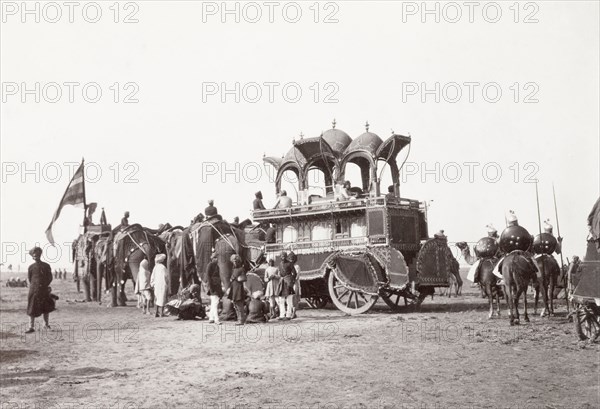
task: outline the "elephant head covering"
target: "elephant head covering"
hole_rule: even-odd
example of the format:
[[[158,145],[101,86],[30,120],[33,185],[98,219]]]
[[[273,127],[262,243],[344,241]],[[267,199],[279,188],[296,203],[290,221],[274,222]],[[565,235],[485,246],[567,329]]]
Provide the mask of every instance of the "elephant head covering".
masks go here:
[[[29,253],[32,257],[35,256],[41,256],[43,252],[41,248],[36,246],[37,247],[32,248],[29,252]]]
[[[161,253],[156,255],[155,260],[156,263],[164,263],[164,262],[166,259],[166,255]]]

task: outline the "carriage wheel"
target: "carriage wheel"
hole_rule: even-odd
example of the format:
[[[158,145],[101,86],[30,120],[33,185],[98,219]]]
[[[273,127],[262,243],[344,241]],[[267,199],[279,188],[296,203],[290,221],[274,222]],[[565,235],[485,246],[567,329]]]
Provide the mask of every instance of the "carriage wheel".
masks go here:
[[[574,320],[575,328],[578,336],[580,340],[588,340],[594,341],[600,334],[600,324],[596,315],[591,312],[587,307],[580,305],[576,310]]]
[[[310,308],[315,309],[321,309],[325,307],[329,301],[329,297],[319,296],[315,296],[313,297],[309,297],[305,298],[305,300],[310,307]]]
[[[350,315],[354,315],[363,313],[367,311],[377,302],[378,296],[366,294],[359,291],[352,290],[346,287],[342,282],[338,280],[333,271],[329,275],[328,283],[331,299],[338,309]]]
[[[382,289],[380,292],[380,296],[393,312],[398,312],[402,311],[402,307],[414,302],[413,300],[408,300],[405,296],[398,292],[388,289]],[[404,300],[402,304],[401,300]]]

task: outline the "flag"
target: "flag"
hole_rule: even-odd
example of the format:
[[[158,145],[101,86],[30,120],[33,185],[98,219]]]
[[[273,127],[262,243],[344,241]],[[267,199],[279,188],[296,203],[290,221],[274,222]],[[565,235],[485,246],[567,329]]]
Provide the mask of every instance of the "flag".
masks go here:
[[[54,246],[54,239],[52,233],[52,227],[54,223],[58,218],[62,209],[66,205],[74,205],[72,206],[82,205],[85,213],[85,196],[84,173],[84,162],[83,159],[80,166],[74,174],[70,182],[48,227],[45,233],[48,240]]]

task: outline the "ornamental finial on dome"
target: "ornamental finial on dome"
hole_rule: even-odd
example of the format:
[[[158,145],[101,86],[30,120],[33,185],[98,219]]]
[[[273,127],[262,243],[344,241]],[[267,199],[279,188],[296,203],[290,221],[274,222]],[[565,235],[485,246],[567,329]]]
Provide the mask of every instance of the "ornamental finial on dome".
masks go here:
[[[368,122],[368,120],[365,125],[366,130],[368,133],[369,129],[369,125],[370,126]]]
[[[334,118],[332,122],[332,128],[335,129],[336,127],[336,119]]]

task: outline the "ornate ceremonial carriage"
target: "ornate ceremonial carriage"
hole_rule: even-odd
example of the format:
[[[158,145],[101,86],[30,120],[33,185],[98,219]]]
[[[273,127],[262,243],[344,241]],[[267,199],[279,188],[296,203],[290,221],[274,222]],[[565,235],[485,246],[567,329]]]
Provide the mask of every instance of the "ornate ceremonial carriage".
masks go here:
[[[264,244],[262,249],[267,257],[279,262],[281,251],[292,251],[297,255],[302,296],[312,307],[322,307],[330,300],[341,310],[352,315],[367,312],[381,297],[394,310],[401,308],[400,301],[419,305],[427,295],[432,295],[435,287],[449,287],[449,275],[456,262],[445,240],[429,239],[425,203],[400,197],[399,169],[396,159],[399,153],[411,143],[411,137],[394,134],[384,141],[374,133],[367,131],[353,140],[344,132],[335,128],[335,120],[332,128],[318,137],[295,140],[289,152],[283,157],[264,157],[264,161],[276,169],[275,186],[277,194],[282,193],[282,181],[290,171],[297,186],[297,200],[291,207],[253,211],[253,218],[263,229],[276,228],[276,242]],[[360,189],[344,187],[346,168],[351,162],[360,168]],[[325,180],[322,194],[311,194],[308,172],[318,170]],[[388,193],[383,196],[379,172],[390,171],[393,184]]]

